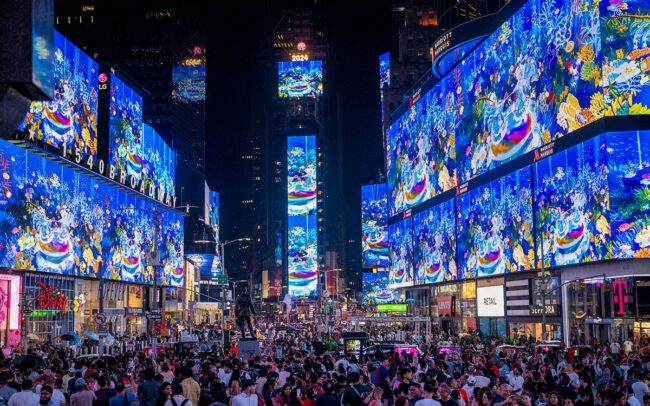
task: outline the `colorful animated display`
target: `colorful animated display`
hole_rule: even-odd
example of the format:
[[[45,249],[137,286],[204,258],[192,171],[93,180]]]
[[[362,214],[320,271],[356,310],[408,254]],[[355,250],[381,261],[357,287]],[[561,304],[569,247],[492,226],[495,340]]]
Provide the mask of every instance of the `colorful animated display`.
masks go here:
[[[316,154],[316,136],[289,136],[287,139],[287,163],[288,211],[289,215],[304,215],[316,213],[317,197]]]
[[[51,102],[36,101],[32,103],[23,123],[19,126],[19,130],[28,133],[34,133],[36,139],[41,140],[54,147],[65,147],[69,152],[74,148],[78,150],[82,156],[91,156],[95,159],[97,151],[98,64],[90,58],[58,32],[54,30],[54,63],[53,67],[55,91],[54,98]]]
[[[125,170],[128,176],[133,176],[139,181],[144,182],[145,186],[153,185],[167,195],[175,196],[175,171],[176,159],[174,150],[167,145],[159,134],[150,126],[142,122],[142,98],[119,79],[116,75],[111,74],[110,133],[111,142],[109,151],[110,163],[115,166],[117,170]]]
[[[90,177],[7,142],[0,141],[0,169],[2,176],[0,183],[0,219],[0,266],[12,268],[86,277],[98,277],[101,269],[104,278],[116,280],[145,283],[153,283],[153,270],[145,265],[145,247],[151,246],[154,239],[154,204],[109,186]],[[164,284],[180,287],[183,276],[183,217],[161,209],[159,223],[160,227],[158,247],[163,265],[161,274]]]
[[[605,136],[600,136],[584,142],[560,153],[551,156],[535,164],[535,196],[537,251],[538,263],[543,251],[544,267],[557,266],[602,260],[611,258],[610,235],[610,227],[608,219],[609,199],[608,176]]]
[[[386,53],[379,55],[379,64],[380,86],[380,90],[383,90],[384,87],[390,88],[390,52],[386,52]]]
[[[524,169],[503,177],[488,184],[460,195],[456,200],[458,260],[459,264],[458,278],[462,279],[500,274],[534,269],[534,251],[531,182],[530,168]]]
[[[364,268],[368,268],[376,266],[383,267],[389,265],[388,231],[386,222],[387,220],[387,207],[386,184],[377,184],[375,185],[364,185],[361,190],[362,202],[361,210],[362,218],[362,242],[363,264]]]
[[[456,260],[456,246],[454,214],[454,201],[450,200],[413,216],[415,279],[415,284],[424,284],[447,281],[457,279],[458,275]]]
[[[388,288],[389,278],[389,272],[364,272],[362,276],[363,291],[362,304],[382,304],[393,303],[397,301],[397,299],[394,291]]]
[[[394,288],[404,287],[413,285],[414,279],[413,252],[412,219],[411,217],[389,226],[389,246],[390,258],[389,287]]]
[[[209,191],[209,202],[208,206],[209,224],[212,228],[215,240],[218,244],[220,238],[219,229],[219,192]],[[211,277],[208,279],[216,280],[221,271],[221,259],[219,249],[219,245],[217,244],[215,253],[211,269]],[[202,276],[201,280],[205,280]]]
[[[323,93],[323,72],[322,61],[303,61],[301,62],[278,62],[278,76],[279,80],[278,87],[278,94],[280,98],[320,97]]]
[[[317,285],[318,265],[317,246],[317,216],[313,215],[303,215],[301,216],[288,216],[288,268],[289,294],[295,295],[301,297],[308,297],[316,295]]]
[[[461,61],[387,130],[386,152],[390,214],[396,214],[431,198],[451,185],[463,183],[525,153],[568,134],[607,115],[650,114],[650,16],[650,5],[640,0],[607,0],[599,2],[558,0],[533,0],[523,6]]]
[[[191,66],[174,66],[173,71],[173,79],[172,100],[179,102],[196,102],[205,100],[205,84],[206,72],[205,65],[193,65]]]

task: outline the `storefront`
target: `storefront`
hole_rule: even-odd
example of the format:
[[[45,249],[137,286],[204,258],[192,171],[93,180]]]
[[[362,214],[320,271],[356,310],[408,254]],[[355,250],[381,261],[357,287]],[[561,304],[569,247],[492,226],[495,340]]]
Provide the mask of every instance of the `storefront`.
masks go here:
[[[462,326],[462,321],[460,309],[461,295],[461,283],[449,283],[431,287],[431,313],[433,324],[439,331],[449,332],[455,334],[460,333]]]
[[[25,297],[26,310],[24,311],[26,332],[36,335],[44,339],[49,340],[71,331],[75,331],[75,313],[74,309],[75,285],[75,278],[57,275],[30,273],[25,273],[23,277],[23,286],[22,290]]]
[[[559,277],[553,275],[548,282],[545,306],[541,306],[544,302],[541,283],[535,274],[513,274],[506,276],[506,318],[508,325],[508,334],[509,338],[533,337],[537,340],[548,339],[561,339],[561,330],[562,320],[560,315],[561,307],[560,300]],[[544,318],[546,318],[546,336],[542,333]]]
[[[20,275],[0,274],[0,346],[5,347],[15,347],[19,344],[21,336],[20,297],[22,289],[21,285],[22,281]]]
[[[495,336],[506,337],[505,303],[504,286],[504,277],[485,280],[477,280],[477,314],[479,321],[479,328],[483,336]]]

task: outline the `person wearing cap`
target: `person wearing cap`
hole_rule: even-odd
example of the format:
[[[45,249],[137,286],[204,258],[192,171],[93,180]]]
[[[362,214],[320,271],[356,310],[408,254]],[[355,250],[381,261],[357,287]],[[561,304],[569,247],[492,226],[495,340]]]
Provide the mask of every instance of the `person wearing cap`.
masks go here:
[[[462,388],[466,393],[469,399],[471,399],[474,393],[474,391],[476,387],[476,377],[472,376],[467,377],[467,384],[462,387]]]
[[[70,406],[92,406],[96,398],[94,391],[89,390],[87,386],[86,381],[82,378],[78,378],[75,382],[76,393],[72,394],[70,398]]]
[[[232,402],[231,406],[258,406],[258,398],[255,392],[255,383],[251,380],[244,380],[242,383],[242,392],[238,395],[232,398]]]

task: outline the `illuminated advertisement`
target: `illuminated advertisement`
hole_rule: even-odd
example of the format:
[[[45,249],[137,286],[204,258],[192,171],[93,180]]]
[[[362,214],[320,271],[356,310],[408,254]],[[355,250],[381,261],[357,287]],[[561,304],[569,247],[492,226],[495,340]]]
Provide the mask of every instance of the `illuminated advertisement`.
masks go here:
[[[455,257],[456,249],[454,214],[454,201],[450,200],[413,216],[413,223],[415,275],[415,284],[424,284],[447,281],[457,279],[458,275]]]
[[[383,87],[390,88],[390,52],[386,52],[386,53],[379,55],[379,64],[380,86],[380,90],[385,89]]]
[[[317,252],[317,217],[314,215],[306,215],[302,216],[288,216],[288,268],[289,294],[295,295],[301,297],[315,296],[317,288],[318,261]]]
[[[77,47],[55,30],[54,37],[54,99],[48,102],[38,101],[32,103],[23,123],[19,126],[19,130],[28,133],[34,133],[35,137],[54,147],[65,147],[68,152],[76,148],[82,156],[91,156],[96,157],[97,149],[98,72],[98,64],[87,56]]]
[[[0,218],[0,266],[11,268],[85,277],[98,277],[101,269],[104,278],[132,282],[153,283],[153,270],[145,265],[146,246],[151,246],[154,239],[154,205],[145,200],[107,185],[83,174],[2,140],[0,144],[0,169],[3,177],[0,181],[1,204]],[[183,217],[174,213],[162,210],[159,213],[159,251],[161,256],[163,284],[181,286],[183,275]]]
[[[395,288],[412,286],[414,281],[413,252],[412,223],[412,218],[408,218],[399,222],[389,226],[389,249],[390,257],[389,288]]]
[[[313,214],[316,214],[317,196],[316,153],[316,136],[289,136],[287,140],[288,151],[287,158],[288,210],[289,216]]]
[[[280,98],[290,98],[317,97],[322,95],[323,91],[323,72],[322,61],[303,61],[299,62],[278,62],[278,94]]]
[[[599,136],[560,153],[551,156],[535,164],[535,197],[537,248],[537,258],[542,258],[542,242],[543,246],[544,267],[557,266],[602,260],[611,258],[610,226],[608,221],[609,201],[607,158],[607,150],[604,136]]]
[[[116,75],[111,74],[110,131],[109,162],[119,171],[124,170],[128,178],[132,176],[138,181],[142,181],[146,187],[153,185],[163,190],[166,195],[175,196],[175,172],[176,158],[173,149],[168,146],[157,132],[150,126],[142,122],[142,98],[125,84]]]
[[[209,212],[209,224],[212,228],[215,240],[217,243],[216,249],[211,268],[211,277],[207,279],[217,280],[218,275],[221,273],[221,259],[219,249],[219,244],[220,239],[219,230],[219,192],[209,191],[209,203],[208,208]]]
[[[172,97],[173,101],[192,102],[205,101],[205,84],[206,72],[205,65],[194,65],[190,66],[173,66],[173,80]]]
[[[458,279],[465,279],[533,269],[534,262],[531,179],[529,167],[501,178],[481,187],[461,195],[456,199],[458,259],[459,263]]]
[[[612,254],[614,258],[650,258],[650,131],[630,131],[626,132],[607,133],[608,167],[610,216],[612,240]]]
[[[505,317],[505,298],[503,285],[497,285],[499,286],[479,287],[477,290],[477,307],[478,309],[477,313],[478,317]]]
[[[362,276],[362,289],[363,291],[362,304],[379,304],[394,303],[397,299],[393,290],[388,287],[389,281],[389,272],[364,272]]]
[[[389,258],[387,220],[387,207],[386,184],[377,184],[375,185],[364,185],[361,190],[362,200],[361,212],[362,218],[362,242],[363,264],[364,268],[369,268],[375,266],[389,266]]]

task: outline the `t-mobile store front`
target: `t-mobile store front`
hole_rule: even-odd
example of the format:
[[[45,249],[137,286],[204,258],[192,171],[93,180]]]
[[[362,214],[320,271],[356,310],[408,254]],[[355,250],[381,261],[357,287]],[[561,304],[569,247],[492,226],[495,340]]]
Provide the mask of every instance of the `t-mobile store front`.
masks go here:
[[[484,336],[498,336],[505,337],[507,333],[506,327],[505,310],[504,277],[486,280],[477,280],[477,313],[479,320],[479,329]]]

